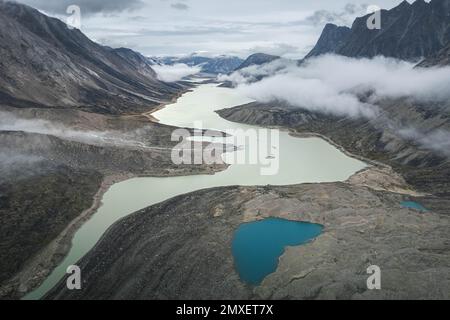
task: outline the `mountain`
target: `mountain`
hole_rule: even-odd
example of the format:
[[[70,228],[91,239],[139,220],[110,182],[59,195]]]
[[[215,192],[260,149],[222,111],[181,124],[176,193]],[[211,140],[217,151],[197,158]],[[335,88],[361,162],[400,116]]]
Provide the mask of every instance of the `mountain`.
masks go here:
[[[261,65],[272,62],[272,61],[280,59],[280,57],[278,56],[270,55],[262,53],[257,53],[250,56],[237,68],[235,69],[238,70],[243,69],[253,65]]]
[[[338,32],[336,27],[327,25],[324,30],[317,45],[306,57],[309,57],[331,52],[350,57],[372,57],[379,55],[407,60],[416,61],[434,54],[443,48],[450,39],[450,0],[433,0],[428,3],[423,0],[418,0],[410,5],[406,0],[392,10],[381,10],[381,30],[370,30],[367,26],[368,15],[356,19],[349,31],[342,29]]]
[[[240,66],[243,60],[237,57],[232,56],[228,56],[206,57],[194,54],[186,57],[172,57],[154,58],[150,58],[153,64],[158,62],[163,64],[172,65],[178,63],[182,63],[192,67],[197,66],[201,67],[202,72],[212,74],[227,74],[233,71]]]
[[[128,49],[114,49],[97,44],[85,36],[80,30],[68,28],[66,24],[57,19],[49,17],[28,6],[12,2],[0,1],[0,100],[2,104],[18,107],[38,107],[79,108],[104,113],[117,114],[141,112],[171,99],[181,88],[177,85],[164,83],[158,80],[154,71],[143,56]]]
[[[421,67],[445,66],[450,66],[450,41],[449,44],[436,54],[428,58],[421,62],[418,66]]]
[[[325,27],[316,45],[313,49],[305,58],[306,59],[315,56],[317,56],[328,53],[333,53],[339,48],[343,46],[345,42],[348,38],[351,32],[351,29],[347,27],[340,27],[336,25],[329,23]]]

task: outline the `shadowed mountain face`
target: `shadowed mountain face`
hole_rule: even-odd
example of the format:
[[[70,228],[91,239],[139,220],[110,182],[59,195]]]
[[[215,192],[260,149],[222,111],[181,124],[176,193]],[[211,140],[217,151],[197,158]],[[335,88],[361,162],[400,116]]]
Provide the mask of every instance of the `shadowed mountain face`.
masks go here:
[[[246,68],[253,65],[262,65],[268,63],[281,58],[278,56],[270,55],[262,53],[257,53],[248,57],[236,70],[238,70]]]
[[[154,72],[144,57],[137,53],[126,49],[113,49],[94,43],[78,30],[69,28],[61,21],[44,15],[30,7],[16,3],[0,1],[0,74],[0,97],[4,104],[19,107],[81,107],[95,112],[117,114],[141,112],[171,99],[181,89],[176,85],[171,85],[158,81]]]
[[[418,0],[410,5],[406,0],[392,10],[381,10],[381,30],[370,30],[367,26],[367,21],[370,15],[357,18],[350,30],[343,28],[339,29],[335,26],[326,26],[320,39],[316,46],[306,57],[321,55],[325,53],[334,53],[351,57],[373,57],[379,55],[407,60],[416,61],[436,53],[446,45],[450,38],[450,0],[432,0],[429,4],[422,0]]]

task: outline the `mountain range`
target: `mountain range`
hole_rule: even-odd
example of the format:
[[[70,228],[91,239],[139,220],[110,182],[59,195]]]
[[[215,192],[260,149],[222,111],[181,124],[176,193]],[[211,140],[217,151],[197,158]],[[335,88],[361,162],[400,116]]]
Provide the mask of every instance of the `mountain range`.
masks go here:
[[[411,4],[405,1],[391,10],[381,10],[381,29],[368,29],[367,20],[371,15],[357,18],[351,28],[338,26],[331,24],[326,25],[318,42],[306,58],[331,53],[352,57],[366,57],[370,58],[379,55],[406,60],[415,61],[434,55],[446,46],[450,40],[450,0],[433,0],[428,3],[423,0],[418,0]]]
[[[251,55],[236,68],[235,70],[240,70],[248,67],[254,65],[262,65],[276,60],[281,58],[278,56],[261,53],[257,53]]]

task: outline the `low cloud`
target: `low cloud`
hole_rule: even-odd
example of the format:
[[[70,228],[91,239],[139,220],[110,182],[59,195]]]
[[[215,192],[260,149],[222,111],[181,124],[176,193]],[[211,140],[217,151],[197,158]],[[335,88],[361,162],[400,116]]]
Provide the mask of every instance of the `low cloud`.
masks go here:
[[[372,118],[378,114],[377,101],[382,98],[392,98],[411,97],[421,102],[434,101],[443,101],[450,98],[450,68],[428,69],[415,69],[413,64],[383,57],[378,57],[371,59],[356,59],[333,55],[327,55],[309,60],[300,66],[295,62],[287,60],[278,60],[262,66],[253,66],[219,79],[223,81],[228,80],[237,85],[237,90],[258,101],[265,102],[282,101],[292,106],[306,109],[312,111],[341,116],[361,117]],[[364,96],[364,101],[360,98]]]
[[[181,64],[167,65],[154,65],[153,68],[158,74],[158,79],[165,82],[174,82],[179,81],[188,76],[197,74],[201,72],[201,66],[195,66],[191,67],[185,64]]]
[[[377,104],[382,100],[387,98],[391,99],[406,98],[421,103],[428,104],[431,109],[433,104],[450,101],[450,67],[434,68],[414,68],[414,64],[382,57],[378,57],[371,59],[358,59],[332,55],[327,55],[309,60],[299,66],[297,62],[281,59],[262,66],[252,66],[234,73],[228,76],[220,76],[219,81],[231,81],[236,85],[236,89],[251,98],[263,103],[278,102],[289,105],[294,108],[301,108],[310,111],[339,116],[373,119],[386,125],[396,134],[404,139],[411,140],[421,147],[450,157],[450,132],[443,129],[426,131],[402,124],[396,124],[382,114]]]

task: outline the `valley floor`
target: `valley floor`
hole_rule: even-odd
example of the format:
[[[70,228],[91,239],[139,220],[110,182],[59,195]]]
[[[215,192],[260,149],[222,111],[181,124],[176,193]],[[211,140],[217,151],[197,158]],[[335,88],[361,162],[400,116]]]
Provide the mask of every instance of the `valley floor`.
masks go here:
[[[83,290],[68,292],[63,281],[48,293],[47,299],[388,299],[448,299],[450,290],[450,265],[449,164],[445,159],[396,141],[397,151],[383,149],[388,143],[380,132],[371,128],[367,123],[334,122],[316,115],[292,114],[280,108],[249,105],[220,111],[220,115],[232,121],[287,128],[300,135],[311,132],[323,136],[348,153],[369,161],[373,166],[354,175],[347,182],[297,185],[281,187],[227,187],[199,191],[174,198],[135,213],[117,222],[79,263],[83,271]],[[2,248],[0,292],[2,298],[18,298],[40,283],[67,252],[73,232],[94,212],[104,191],[114,182],[136,176],[168,176],[212,173],[224,170],[226,166],[174,166],[170,160],[170,152],[163,150],[174,146],[170,139],[171,127],[149,122],[147,116],[131,116],[117,117],[91,114],[75,111],[67,116],[52,112],[22,109],[19,115],[59,121],[69,127],[131,134],[127,139],[144,144],[119,146],[72,141],[52,135],[17,132],[1,132],[0,138],[7,151],[31,155],[38,158],[38,162],[26,163],[16,172],[1,172],[5,177],[0,186],[3,236],[0,242]],[[307,245],[287,249],[281,258],[277,271],[268,277],[256,288],[245,285],[236,273],[230,247],[233,234],[240,224],[267,218],[275,217],[321,224],[325,227],[323,235]],[[383,274],[382,291],[368,291],[366,268],[371,265],[380,265]],[[402,201],[417,201],[431,211],[424,212],[402,207]],[[301,119],[297,124],[285,120]],[[161,149],[145,149],[143,145]]]

